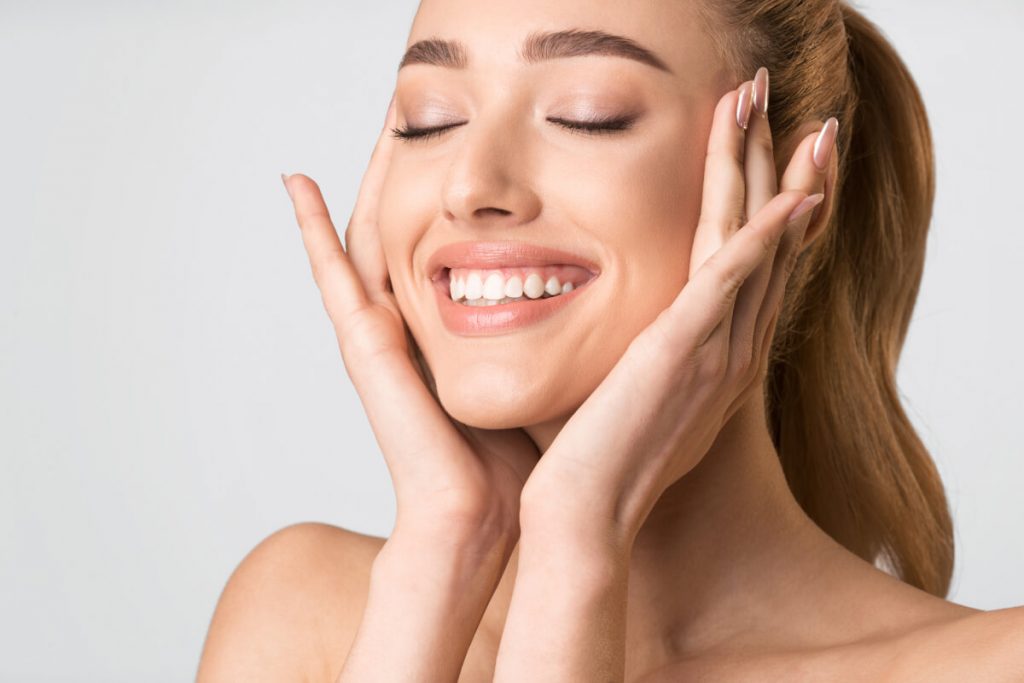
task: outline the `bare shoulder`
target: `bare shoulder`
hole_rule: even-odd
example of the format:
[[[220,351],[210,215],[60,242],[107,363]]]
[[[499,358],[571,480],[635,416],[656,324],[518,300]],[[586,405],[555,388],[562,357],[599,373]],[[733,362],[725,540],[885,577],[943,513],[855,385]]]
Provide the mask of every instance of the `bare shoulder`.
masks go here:
[[[941,681],[983,680],[996,682],[1024,680],[1024,605],[989,611],[979,611],[958,618],[917,629],[898,640],[892,653],[895,670],[906,674],[908,681],[915,677],[922,680]]]
[[[197,676],[198,683],[225,681],[280,681],[333,680],[353,641],[366,603],[371,564],[386,539],[359,533],[323,523],[305,522],[284,527],[264,539],[243,558],[228,580],[215,609],[203,649]]]
[[[964,609],[955,611],[951,617],[937,619],[896,636],[882,636],[823,650],[804,660],[812,665],[807,670],[827,671],[838,676],[862,676],[864,680],[885,681],[924,681],[936,683],[978,680],[995,683],[1024,681],[1024,606],[991,611]]]
[[[889,634],[825,647],[795,648],[777,648],[700,658],[679,662],[642,679],[644,683],[666,683],[684,680],[719,681],[733,683],[814,683],[825,680],[907,683],[960,683],[964,681],[983,681],[994,683],[1019,683],[1024,680],[1024,606],[993,611],[974,611],[949,618],[936,619],[924,626],[896,635]]]

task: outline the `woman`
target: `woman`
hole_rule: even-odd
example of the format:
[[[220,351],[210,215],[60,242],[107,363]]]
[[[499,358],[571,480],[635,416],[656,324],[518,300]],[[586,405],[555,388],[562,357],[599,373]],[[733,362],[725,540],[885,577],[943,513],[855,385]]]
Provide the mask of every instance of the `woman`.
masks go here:
[[[1024,670],[1022,608],[983,612],[944,600],[953,566],[952,528],[940,478],[899,403],[894,371],[921,277],[934,185],[931,140],[922,100],[906,67],[876,28],[853,9],[833,0],[566,2],[423,0],[415,19],[382,135],[373,154],[342,247],[315,182],[302,174],[284,178],[340,349],[392,474],[397,498],[396,528],[387,540],[314,523],[288,527],[261,543],[233,574],[216,609],[199,669],[199,680],[451,681],[903,680],[1011,680]]]

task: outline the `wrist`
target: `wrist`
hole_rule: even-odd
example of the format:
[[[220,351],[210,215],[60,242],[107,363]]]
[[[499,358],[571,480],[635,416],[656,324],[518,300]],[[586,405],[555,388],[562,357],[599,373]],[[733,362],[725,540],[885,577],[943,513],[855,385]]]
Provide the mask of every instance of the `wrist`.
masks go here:
[[[581,487],[574,487],[568,483],[559,485],[548,482],[523,490],[520,506],[519,524],[521,531],[520,546],[529,545],[553,549],[560,548],[573,553],[623,555],[628,556],[640,527],[633,515],[623,514],[629,507],[624,505],[611,493],[585,493]]]
[[[505,504],[496,501],[478,502],[432,500],[429,505],[403,505],[400,498],[392,538],[418,538],[427,543],[445,546],[478,546],[510,542],[514,547],[519,531],[519,517],[518,500]]]
[[[444,572],[457,574],[463,569],[465,573],[482,572],[492,566],[500,575],[519,538],[519,526],[503,525],[499,527],[452,528],[446,532],[433,526],[396,524],[395,528],[376,557],[373,565],[375,570],[390,571],[391,566],[402,567],[414,572]]]

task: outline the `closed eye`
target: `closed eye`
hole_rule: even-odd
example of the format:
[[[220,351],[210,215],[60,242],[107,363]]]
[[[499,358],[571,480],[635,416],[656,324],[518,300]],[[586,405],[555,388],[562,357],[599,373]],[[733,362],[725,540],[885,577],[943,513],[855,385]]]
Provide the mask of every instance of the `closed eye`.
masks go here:
[[[552,117],[546,119],[563,127],[576,134],[589,135],[605,135],[629,129],[635,121],[635,117],[629,117],[602,119],[587,121],[574,121]],[[436,136],[451,128],[464,125],[463,123],[427,128],[417,128],[409,126],[405,128],[392,128],[392,137],[405,141],[421,140]]]

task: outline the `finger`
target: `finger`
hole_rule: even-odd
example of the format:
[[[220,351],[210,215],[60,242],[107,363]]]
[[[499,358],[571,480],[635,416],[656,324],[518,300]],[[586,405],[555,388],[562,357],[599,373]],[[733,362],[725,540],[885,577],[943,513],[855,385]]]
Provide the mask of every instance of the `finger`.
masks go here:
[[[726,413],[726,420],[733,415],[744,402],[755,392],[763,391],[763,381],[766,376],[770,357],[772,332],[775,328],[780,311],[777,308],[775,313],[768,322],[768,340],[758,350],[758,360],[755,378],[761,380],[752,382],[736,396]]]
[[[746,211],[753,217],[777,192],[776,168],[772,135],[767,113],[768,93],[768,70],[761,66],[754,79],[754,110],[747,133],[745,162],[746,196]],[[755,269],[738,293],[729,334],[733,350],[729,363],[732,368],[738,363],[750,364],[751,355],[754,351],[755,326],[777,258],[777,251],[772,251]]]
[[[758,71],[753,82],[754,94],[753,100],[754,106],[746,134],[744,163],[745,181],[745,216],[753,216],[778,193],[778,184],[771,127],[766,113],[760,109],[768,104],[768,70],[762,66]]]
[[[295,174],[283,179],[293,203],[294,209],[315,282],[319,289],[326,309],[333,323],[337,326],[367,304],[367,298],[359,277],[350,262],[341,244],[318,186],[311,178],[302,174]]]
[[[744,181],[743,163],[745,131],[739,120],[749,118],[752,98],[752,82],[748,81],[735,90],[728,93],[720,99],[715,111],[706,154],[700,217],[691,250],[689,273],[692,277],[709,257],[719,249],[744,223]]]
[[[704,265],[686,285],[669,308],[668,324],[675,329],[665,331],[665,336],[675,345],[686,348],[703,346],[719,329],[728,338],[736,295],[750,274],[775,248],[786,227],[789,214],[807,195],[802,191],[793,191],[778,194],[706,261]]]
[[[781,240],[776,261],[782,266],[774,271],[765,292],[762,307],[758,314],[752,334],[754,340],[764,343],[768,325],[774,309],[780,307],[787,283],[803,247],[804,237],[811,224],[821,216],[829,216],[833,193],[828,185],[836,166],[835,140],[838,128],[838,119],[831,117],[818,133],[807,136],[798,146],[782,178],[783,190],[800,190],[810,194],[825,193],[825,200],[798,222]],[[823,170],[814,161],[816,148],[818,152],[818,158],[825,161]],[[831,153],[825,154],[831,148]]]
[[[726,359],[726,368],[734,372],[738,366],[744,372],[752,370],[754,351],[751,335],[759,309],[753,303],[760,303],[764,293],[764,286],[752,281],[757,273],[770,269],[780,261],[777,255],[780,242],[795,231],[805,220],[804,216],[821,200],[821,195],[804,197],[786,216],[783,222],[772,226],[778,230],[764,240],[763,253],[759,261],[746,274],[745,278],[737,286],[735,278],[729,281],[727,291],[734,292],[731,297],[732,305],[726,312],[722,321],[705,342],[722,350],[722,354]],[[743,323],[739,330],[735,327],[738,320]],[[746,311],[738,311],[741,302]],[[745,314],[745,318],[740,317],[741,312]]]
[[[371,300],[378,301],[387,290],[388,272],[378,232],[379,199],[393,147],[393,137],[388,133],[396,124],[395,100],[393,95],[385,117],[385,123],[376,143],[360,186],[352,213],[345,232],[345,245],[349,258],[363,282]]]
[[[724,334],[730,349],[728,364],[729,376],[745,376],[744,385],[754,380],[749,374],[758,370],[760,346],[763,342],[763,333],[757,334],[756,321],[763,314],[768,320],[774,314],[766,297],[764,284],[752,281],[755,275],[770,267],[771,282],[785,281],[792,267],[792,251],[786,252],[778,245],[785,239],[792,241],[793,235],[802,235],[807,222],[807,216],[824,197],[822,193],[816,193],[803,199],[788,217],[783,233],[770,251],[741,288],[732,317],[732,328],[727,332],[714,334]]]
[[[401,498],[406,496],[405,486],[426,486],[439,491],[452,485],[453,477],[441,475],[438,463],[415,456],[429,446],[436,452],[458,455],[460,442],[456,432],[407,355],[403,325],[382,308],[371,306],[358,275],[342,247],[317,184],[305,175],[295,174],[285,179],[285,185],[291,196],[315,279],[337,334],[345,365],[363,404]]]

